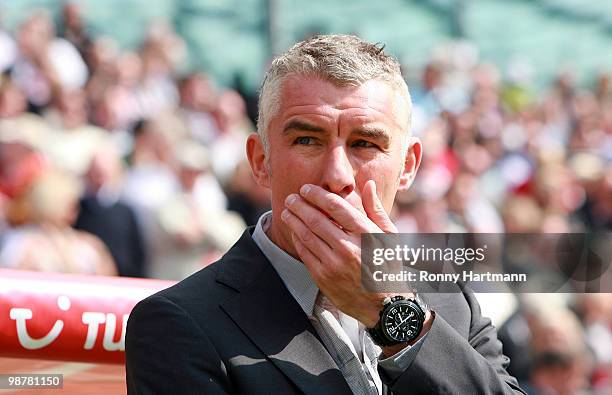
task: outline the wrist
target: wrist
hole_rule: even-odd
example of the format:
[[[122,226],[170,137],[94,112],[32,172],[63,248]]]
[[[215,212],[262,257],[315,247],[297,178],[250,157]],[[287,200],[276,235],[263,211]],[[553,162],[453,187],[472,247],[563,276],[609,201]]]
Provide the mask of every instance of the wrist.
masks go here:
[[[370,294],[367,299],[364,303],[364,306],[361,310],[361,314],[357,318],[366,328],[370,328],[375,326],[378,322],[380,318],[379,314],[381,310],[383,299],[384,301],[385,296],[377,295],[372,295]]]

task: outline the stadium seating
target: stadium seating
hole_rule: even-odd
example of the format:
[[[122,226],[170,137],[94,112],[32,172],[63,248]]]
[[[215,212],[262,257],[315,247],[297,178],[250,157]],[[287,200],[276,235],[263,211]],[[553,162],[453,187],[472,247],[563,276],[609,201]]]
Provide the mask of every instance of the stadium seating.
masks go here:
[[[86,20],[94,35],[109,35],[117,39],[122,47],[133,47],[140,43],[148,21],[163,19],[173,22],[190,47],[190,59],[186,68],[204,68],[224,86],[240,74],[250,89],[255,90],[270,54],[286,49],[290,44],[313,32],[339,32],[356,33],[370,40],[384,42],[407,66],[420,66],[427,60],[433,47],[456,33],[451,22],[453,9],[464,3],[462,30],[466,37],[477,44],[482,58],[505,65],[517,56],[528,58],[533,67],[536,86],[545,86],[564,66],[587,76],[612,67],[612,4],[603,1],[559,0],[437,0],[389,0],[384,2],[358,1],[351,2],[315,0],[108,0],[103,2],[94,0],[80,0]],[[59,15],[59,2],[52,0],[21,0],[2,3],[0,10],[3,24],[11,31],[33,8],[44,7]],[[269,39],[268,20],[274,40]],[[269,18],[270,9],[274,17]]]

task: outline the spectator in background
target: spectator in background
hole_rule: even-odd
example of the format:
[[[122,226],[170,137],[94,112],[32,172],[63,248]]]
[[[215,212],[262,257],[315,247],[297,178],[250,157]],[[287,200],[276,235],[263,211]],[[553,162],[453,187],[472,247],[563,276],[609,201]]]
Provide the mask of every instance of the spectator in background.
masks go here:
[[[579,356],[568,353],[556,351],[548,351],[534,356],[531,368],[531,386],[526,387],[530,395],[584,395],[589,393],[584,391],[588,386],[588,374],[585,370],[584,363]]]
[[[16,42],[13,38],[2,26],[2,17],[0,14],[0,74],[4,74],[13,64],[17,56],[18,51]]]
[[[269,190],[263,188],[256,183],[252,175],[248,161],[244,160],[237,165],[234,173],[227,186],[229,205],[229,209],[240,214],[248,226],[255,225],[259,217],[271,209]]]
[[[27,109],[27,100],[23,92],[17,87],[8,74],[0,76],[0,119],[7,118],[14,118],[24,113]]]
[[[44,148],[45,152],[54,163],[66,170],[80,176],[84,174],[87,169],[97,147],[109,139],[108,133],[103,129],[93,125],[88,122],[87,100],[85,92],[79,89],[71,90],[61,89],[56,91],[51,106],[42,113],[47,123],[51,128],[51,132],[48,137],[49,141]]]
[[[77,2],[68,1],[63,5],[61,10],[62,18],[58,36],[63,38],[72,44],[79,52],[84,58],[91,44],[91,39],[87,31],[86,25],[82,15],[82,11],[80,6]],[[91,68],[91,65],[87,65]]]
[[[189,275],[215,260],[237,240],[245,227],[244,223],[237,214],[226,211],[227,200],[218,182],[211,172],[208,154],[205,148],[189,140],[181,143],[176,149],[177,172],[179,187],[159,208],[157,212],[159,225],[165,240],[165,247],[156,254],[152,262],[151,274],[158,278],[181,279]]]
[[[122,191],[123,166],[117,148],[108,143],[97,148],[85,175],[86,183],[86,191],[80,202],[80,209],[75,228],[94,234],[99,237],[108,248],[117,266],[118,273],[122,276],[141,277],[145,275],[146,260],[144,243],[140,228],[134,210],[120,199]]]
[[[84,86],[88,77],[87,67],[77,49],[67,40],[55,37],[55,30],[51,17],[45,11],[39,11],[34,14],[20,26],[17,38],[19,53],[12,68],[12,75],[16,84],[23,89],[33,110],[38,112],[51,101],[54,91],[61,88],[72,89],[78,89]]]
[[[219,133],[213,144],[211,144],[209,148],[211,155],[211,163],[214,173],[219,179],[222,184],[226,185],[232,175],[240,162],[244,159],[243,147],[245,146],[248,135],[254,130],[254,126],[247,117],[245,100],[238,93],[232,90],[226,90],[220,95],[216,109],[213,113]]]
[[[592,377],[593,387],[596,391],[603,393],[608,389],[612,388],[612,299],[609,294],[584,294],[577,296],[574,302],[574,308],[583,325],[584,329],[586,342],[592,351],[595,362],[595,370]]]
[[[212,144],[219,133],[218,129],[218,125],[212,113],[217,105],[217,95],[211,83],[205,75],[201,73],[193,73],[179,81],[180,105],[177,110],[177,116],[182,122],[185,136],[195,140],[204,145],[208,146]]]
[[[576,315],[565,306],[564,294],[526,294],[521,296],[521,303],[519,309],[500,329],[500,339],[504,345],[504,350],[514,363],[511,364],[511,371],[526,388],[529,394],[544,395],[573,395],[584,394],[589,385],[589,381],[594,367],[590,350],[585,342],[584,332]]]
[[[178,94],[174,79],[175,67],[183,60],[184,54],[181,50],[184,44],[181,38],[176,35],[170,25],[162,22],[151,25],[140,52],[140,58],[142,62],[142,74],[136,92],[136,96],[143,118],[153,117],[162,112],[170,112],[178,103]]]
[[[179,185],[175,172],[175,163],[171,145],[165,134],[161,132],[159,123],[152,120],[139,121],[133,131],[134,139],[133,150],[128,160],[129,166],[124,181],[122,197],[126,203],[134,208],[143,233],[146,249],[152,266],[155,258],[167,248],[166,236],[161,229],[157,220],[158,213],[163,204],[173,196]],[[152,276],[147,270],[146,275]]]
[[[126,176],[124,191],[125,199],[138,208],[147,211],[154,211],[179,187],[174,172],[175,163],[171,144],[165,133],[161,131],[161,125],[156,120],[143,120],[138,122],[133,131],[134,141],[132,152],[128,159],[130,166]]]
[[[40,150],[44,149],[48,146],[47,142],[51,128],[40,115],[31,112],[27,112],[28,106],[27,98],[24,92],[15,82],[9,74],[0,75],[0,140],[5,141],[20,141],[30,145]]]
[[[112,258],[105,246],[97,237],[71,228],[78,211],[78,201],[81,191],[79,180],[68,174],[57,170],[47,169],[33,183],[27,194],[27,206],[29,213],[26,223],[10,230],[5,236],[0,255],[0,264],[4,267],[20,269],[52,272],[115,275],[116,269]]]
[[[29,212],[27,198],[28,192],[33,182],[42,174],[46,167],[45,160],[41,153],[25,140],[24,136],[17,136],[13,133],[0,129],[0,194],[3,198],[3,220],[8,229],[26,224],[29,219]]]
[[[612,166],[606,166],[600,157],[590,154],[579,154],[574,156],[572,161],[574,170],[580,180],[586,194],[583,205],[580,208],[579,215],[584,222],[587,228],[597,230],[608,230],[612,229]]]
[[[540,303],[536,312],[530,315],[531,319],[529,323],[531,333],[530,352],[532,358],[530,376],[530,387],[534,389],[533,393],[544,395],[550,394],[567,395],[576,395],[588,388],[592,367],[591,357],[584,341],[584,333],[577,318],[571,311],[564,307],[557,307],[553,305]]]

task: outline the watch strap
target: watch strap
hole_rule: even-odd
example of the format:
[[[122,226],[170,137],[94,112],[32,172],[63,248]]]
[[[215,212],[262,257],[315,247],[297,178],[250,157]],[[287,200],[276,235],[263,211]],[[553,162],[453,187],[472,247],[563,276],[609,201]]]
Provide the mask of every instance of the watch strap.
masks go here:
[[[400,342],[391,341],[386,338],[383,333],[381,327],[381,320],[372,328],[368,328],[367,330],[371,337],[373,342],[377,345],[385,347],[386,346],[390,346],[400,344]]]

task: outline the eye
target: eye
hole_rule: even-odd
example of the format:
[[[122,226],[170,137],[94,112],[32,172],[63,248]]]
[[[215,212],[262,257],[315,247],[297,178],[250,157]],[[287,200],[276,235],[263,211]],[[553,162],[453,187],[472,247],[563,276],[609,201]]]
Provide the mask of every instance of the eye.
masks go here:
[[[307,136],[300,136],[295,139],[294,144],[301,145],[313,145],[315,142],[315,138]]]
[[[371,142],[364,140],[358,140],[353,143],[352,144],[353,147],[362,148],[377,148],[377,145]]]

